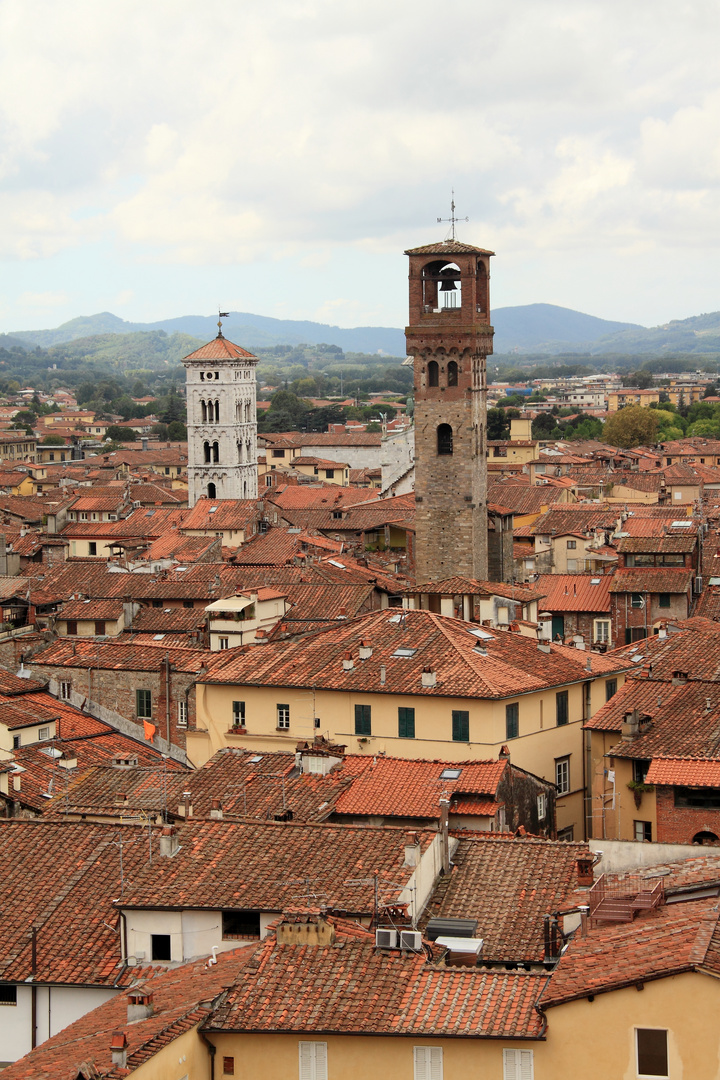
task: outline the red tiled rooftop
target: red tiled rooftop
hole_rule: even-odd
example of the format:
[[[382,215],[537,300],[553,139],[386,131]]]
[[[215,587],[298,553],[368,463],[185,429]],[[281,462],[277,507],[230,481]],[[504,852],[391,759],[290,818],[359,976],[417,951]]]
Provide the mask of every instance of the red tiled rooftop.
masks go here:
[[[183,360],[204,360],[249,359],[257,360],[256,356],[239,346],[231,342],[220,333],[216,338],[186,356]]]
[[[535,584],[537,588],[545,597],[542,603],[542,608],[551,611],[568,612],[573,611],[610,612],[610,601],[609,590],[613,577],[609,575],[573,574],[549,574],[539,576]]]
[[[698,787],[711,787],[720,788],[720,760],[703,760],[684,758],[653,758],[646,776],[646,783],[669,786]]]

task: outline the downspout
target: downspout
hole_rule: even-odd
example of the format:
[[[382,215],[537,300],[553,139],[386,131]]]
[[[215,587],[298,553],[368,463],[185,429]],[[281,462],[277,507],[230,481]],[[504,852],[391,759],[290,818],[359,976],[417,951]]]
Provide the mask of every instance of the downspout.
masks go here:
[[[32,979],[31,992],[31,1049],[35,1048],[37,1044],[37,987],[35,981],[37,966],[37,928],[33,925],[31,932],[31,975]]]
[[[205,1044],[207,1046],[210,1059],[210,1080],[214,1080],[215,1074],[215,1057],[217,1049],[215,1045],[209,1040],[201,1028],[198,1028],[198,1033],[201,1039]]]
[[[166,723],[166,737],[169,753],[170,743],[170,702],[169,698],[170,690],[170,666],[169,653],[167,653],[165,660],[165,701]]]

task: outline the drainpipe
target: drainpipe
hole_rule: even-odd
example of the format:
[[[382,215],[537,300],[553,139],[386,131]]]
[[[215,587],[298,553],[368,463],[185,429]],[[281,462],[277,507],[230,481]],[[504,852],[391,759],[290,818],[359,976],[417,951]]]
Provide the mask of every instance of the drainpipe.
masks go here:
[[[37,1044],[37,987],[35,981],[37,966],[37,928],[33,925],[31,932],[31,974],[32,978],[31,993],[31,1049],[35,1048]]]
[[[170,747],[170,701],[169,697],[170,691],[170,666],[169,653],[167,653],[165,659],[165,701],[166,723],[166,738],[168,746],[168,754]]]
[[[217,1049],[215,1045],[209,1040],[201,1028],[198,1028],[198,1032],[200,1037],[207,1047],[210,1059],[210,1080],[214,1080],[215,1074],[215,1057]]]

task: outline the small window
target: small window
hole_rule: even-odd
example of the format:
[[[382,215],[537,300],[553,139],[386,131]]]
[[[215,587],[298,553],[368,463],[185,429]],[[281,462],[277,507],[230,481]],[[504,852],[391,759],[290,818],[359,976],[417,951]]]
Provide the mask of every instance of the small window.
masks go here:
[[[77,620],[67,620],[66,626],[67,628],[67,635],[72,636],[77,636]]]
[[[570,550],[575,550],[577,546],[577,544],[575,540],[568,540],[567,543],[567,549]]]
[[[277,704],[277,728],[288,730],[290,726],[290,708],[289,704]]]
[[[437,429],[437,451],[438,455],[453,455],[453,428],[448,424],[440,424]]]
[[[537,795],[537,809],[538,819],[541,821],[545,820],[547,813],[547,798],[546,793],[542,792]]]
[[[333,479],[335,475],[335,470],[333,469],[326,469],[325,471],[325,475],[326,479]]]
[[[163,607],[163,603],[162,599],[153,599],[152,602],[152,607],[155,608],[161,608]]]
[[[519,703],[506,704],[506,739],[514,739],[518,737],[519,733]]]
[[[663,1029],[646,1029],[636,1028],[637,1074],[643,1077],[668,1077],[668,1062],[667,1031]]]
[[[13,735],[13,749],[18,749],[21,745],[21,735]]]
[[[558,727],[568,723],[568,691],[561,691],[556,694],[556,723]]]
[[[439,383],[439,366],[437,362],[432,359],[428,364],[428,387],[438,387]]]
[[[273,458],[284,458],[285,451],[281,449],[272,449],[271,453]]]
[[[60,682],[60,698],[63,700],[70,700],[72,691],[72,686],[71,682],[67,681]]]
[[[48,741],[51,737],[51,730],[49,726],[45,726],[38,729],[38,741]]]
[[[260,910],[232,910],[222,912],[222,934],[223,940],[234,939],[259,939],[261,931]]]
[[[245,701],[233,701],[232,705],[233,721],[233,726],[245,726]]]
[[[610,700],[617,692],[617,679],[608,679],[605,683],[606,702]]]
[[[660,593],[658,596],[658,606],[661,608],[670,608],[670,593]]]
[[[16,985],[3,984],[5,985],[0,985],[0,1006],[6,1005],[9,1006],[13,1006],[17,1005],[17,989]]]
[[[415,738],[415,708],[398,707],[398,738]]]
[[[594,621],[594,642],[597,644],[609,644],[611,639],[611,624],[610,620],[598,619]]]
[[[302,1041],[298,1043],[299,1051],[299,1080],[327,1080],[328,1076],[327,1063],[327,1042],[310,1042]]]
[[[152,708],[151,691],[143,689],[136,689],[136,710],[138,719],[152,719]]]
[[[631,593],[631,606],[634,608],[641,608],[645,607],[643,595],[640,593]]]
[[[97,556],[97,542],[88,542],[88,556]]]
[[[154,961],[171,961],[171,936],[168,934],[151,934],[151,959]]]
[[[460,710],[452,710],[452,737],[453,741],[458,741],[469,742],[469,712]]]
[[[503,1049],[503,1080],[534,1080],[534,1063],[532,1050],[512,1049]]]
[[[367,705],[355,704],[355,734],[361,736],[371,736],[371,706]]]
[[[223,1075],[235,1075],[235,1061],[234,1057],[228,1056],[224,1056],[222,1060],[223,1064]]]
[[[187,728],[188,719],[187,721],[188,710],[186,701],[178,701],[178,727],[183,728]]]
[[[574,839],[574,826],[569,826],[561,830],[558,830],[557,835],[557,840],[564,842],[572,842]]]
[[[227,650],[229,647],[229,637],[219,637],[218,642],[219,650]]]
[[[555,760],[555,780],[558,795],[567,794],[570,790],[570,781],[569,770],[570,766],[569,757],[565,757]]]
[[[414,1071],[413,1080],[443,1080],[443,1047],[425,1046],[414,1046],[413,1051],[413,1059]]]
[[[652,842],[652,823],[647,821],[634,820],[634,837],[637,842]]]
[[[633,769],[633,781],[637,783],[644,783],[651,763],[650,759],[634,759],[632,763]]]
[[[448,387],[454,387],[458,386],[458,365],[456,361],[450,360],[447,366],[447,383]]]
[[[104,636],[106,632],[106,624],[104,620],[95,620],[94,627],[94,632],[95,636]]]

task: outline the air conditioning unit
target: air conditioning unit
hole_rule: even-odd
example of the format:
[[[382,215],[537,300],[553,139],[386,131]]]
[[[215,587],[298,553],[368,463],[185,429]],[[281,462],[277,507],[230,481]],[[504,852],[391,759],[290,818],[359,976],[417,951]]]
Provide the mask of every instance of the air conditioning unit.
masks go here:
[[[376,947],[381,948],[395,948],[397,945],[397,931],[393,929],[376,929]]]
[[[696,576],[693,583],[693,590],[695,595],[700,595],[703,590],[703,580],[702,576]]]
[[[409,930],[400,930],[400,948],[403,950],[418,952],[422,950],[422,936],[419,931]]]

